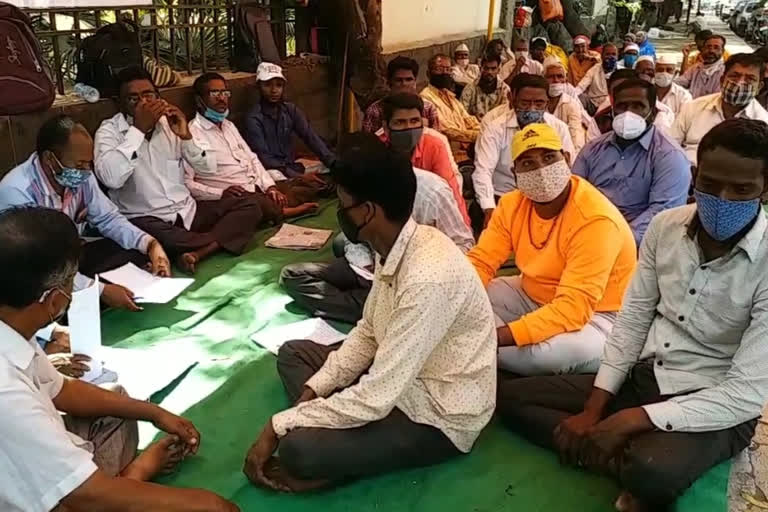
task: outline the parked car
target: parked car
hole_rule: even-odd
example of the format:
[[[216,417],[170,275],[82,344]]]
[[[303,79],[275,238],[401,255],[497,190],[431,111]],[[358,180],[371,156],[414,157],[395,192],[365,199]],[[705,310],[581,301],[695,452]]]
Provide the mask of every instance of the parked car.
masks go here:
[[[745,38],[748,42],[761,46],[765,46],[768,42],[768,8],[762,7],[755,12],[749,21]]]
[[[729,28],[735,32],[735,26],[736,19],[743,11],[746,7],[748,2],[745,0],[740,0],[734,7],[731,12],[728,20]]]
[[[746,36],[749,25],[751,19],[758,10],[762,7],[764,0],[753,0],[748,2],[742,12],[737,15],[734,24],[733,30],[738,36]]]
[[[733,6],[728,3],[720,4],[720,11],[718,14],[722,21],[729,21],[730,17],[733,10]]]

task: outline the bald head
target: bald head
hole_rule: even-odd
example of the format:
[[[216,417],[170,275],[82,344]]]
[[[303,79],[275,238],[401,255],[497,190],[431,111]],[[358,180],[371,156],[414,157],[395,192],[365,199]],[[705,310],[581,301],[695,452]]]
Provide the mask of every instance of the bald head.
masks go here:
[[[53,168],[57,168],[56,163],[69,167],[81,169],[92,169],[93,151],[93,141],[90,135],[83,125],[76,123],[70,116],[60,115],[50,119],[43,124],[38,133],[36,149],[42,162],[51,164]]]

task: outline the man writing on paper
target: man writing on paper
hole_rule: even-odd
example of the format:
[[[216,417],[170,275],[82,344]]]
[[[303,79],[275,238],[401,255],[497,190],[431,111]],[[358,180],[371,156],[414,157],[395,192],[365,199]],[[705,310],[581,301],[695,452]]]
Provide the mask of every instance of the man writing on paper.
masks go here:
[[[416,224],[411,217],[417,184],[408,157],[385,149],[377,140],[367,144],[344,153],[332,169],[340,202],[338,214],[342,230],[352,242],[368,242],[377,254],[374,282],[362,319],[340,347],[324,347],[307,340],[287,342],[278,353],[278,369],[290,398],[296,406],[273,416],[249,451],[244,470],[251,482],[274,489],[297,491],[338,484],[346,480],[405,468],[437,464],[469,451],[495,410],[496,346],[491,306],[479,279],[461,251],[439,230]],[[280,459],[271,458],[280,444]]]
[[[3,512],[92,511],[237,512],[237,507],[212,493],[196,489],[176,489],[149,483],[155,476],[173,469],[185,456],[197,453],[201,436],[192,423],[151,403],[130,399],[120,387],[111,392],[82,381],[66,379],[54,369],[33,338],[35,332],[64,315],[70,304],[81,251],[79,234],[68,215],[52,209],[32,207],[6,209],[0,215],[0,267],[14,270],[0,274],[0,403],[3,413],[0,429],[0,508]],[[136,456],[138,437],[136,420],[149,421],[168,434]]]
[[[36,151],[22,164],[9,172],[0,182],[0,210],[13,206],[32,205],[56,209],[66,214],[76,226],[81,237],[86,231],[86,225],[96,230],[104,238],[83,244],[83,253],[80,260],[76,288],[85,288],[90,284],[88,277],[132,262],[143,267],[149,262],[153,274],[166,277],[170,275],[170,265],[165,252],[157,240],[129,222],[101,190],[93,174],[93,141],[86,129],[67,116],[59,115],[47,120],[38,131]],[[101,297],[105,304],[135,311],[141,310],[134,301],[132,292],[123,286],[104,284]]]

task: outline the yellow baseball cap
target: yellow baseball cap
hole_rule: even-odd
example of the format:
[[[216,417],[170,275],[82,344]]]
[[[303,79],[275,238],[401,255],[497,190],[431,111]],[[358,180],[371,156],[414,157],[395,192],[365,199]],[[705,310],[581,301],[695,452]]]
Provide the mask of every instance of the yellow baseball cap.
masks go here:
[[[562,143],[560,138],[556,131],[547,124],[539,123],[535,123],[527,126],[515,134],[511,146],[512,161],[514,161],[525,152],[531,149],[549,149],[558,151],[562,150]]]

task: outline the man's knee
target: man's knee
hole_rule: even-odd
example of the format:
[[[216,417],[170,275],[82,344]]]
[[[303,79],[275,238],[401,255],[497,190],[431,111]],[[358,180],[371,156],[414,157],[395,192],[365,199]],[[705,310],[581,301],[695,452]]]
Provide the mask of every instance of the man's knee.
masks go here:
[[[670,464],[662,457],[655,457],[646,450],[630,447],[623,456],[619,470],[619,480],[622,488],[628,491],[645,505],[655,510],[664,511],[692,484],[694,479],[674,469],[681,467],[677,464]]]
[[[305,480],[324,479],[323,469],[329,462],[319,451],[318,441],[311,434],[311,429],[305,429],[299,428],[289,433],[281,439],[279,451],[281,465],[292,477]]]
[[[497,414],[505,421],[516,421],[520,416],[520,412],[524,407],[530,403],[530,378],[515,378],[508,376],[503,372],[499,372],[499,377],[497,381]]]
[[[304,361],[304,354],[306,354],[315,343],[309,340],[292,340],[285,343],[278,349],[277,360],[277,366],[278,372],[281,376],[284,375],[284,369],[289,368],[295,368],[297,363],[300,363]]]

